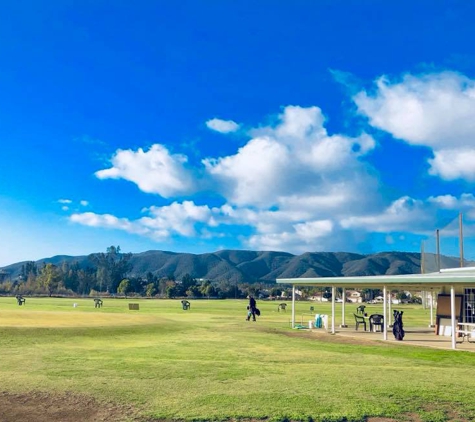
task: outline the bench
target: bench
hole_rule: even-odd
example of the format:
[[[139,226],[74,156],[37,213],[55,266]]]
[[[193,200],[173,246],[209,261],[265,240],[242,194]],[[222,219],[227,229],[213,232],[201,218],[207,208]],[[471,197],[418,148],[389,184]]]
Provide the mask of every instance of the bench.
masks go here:
[[[461,337],[464,343],[465,339],[470,343],[475,343],[475,323],[457,323],[456,331],[457,335],[457,337]]]
[[[129,303],[128,306],[129,310],[139,310],[139,304],[137,303]]]

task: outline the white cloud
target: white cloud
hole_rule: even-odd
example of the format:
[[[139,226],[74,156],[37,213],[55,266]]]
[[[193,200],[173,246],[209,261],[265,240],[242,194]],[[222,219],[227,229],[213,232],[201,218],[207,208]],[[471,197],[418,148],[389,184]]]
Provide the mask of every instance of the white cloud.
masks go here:
[[[104,170],[96,171],[96,176],[101,179],[124,179],[133,182],[144,192],[149,193],[158,194],[166,198],[190,192],[193,187],[193,180],[191,174],[185,167],[187,160],[186,156],[179,154],[171,154],[164,145],[155,144],[146,152],[140,148],[136,151],[128,150],[118,150],[112,158],[113,167]]]
[[[59,198],[58,203],[65,204],[71,204],[72,202],[72,200],[68,199],[60,199]]]
[[[85,207],[89,205],[89,202],[85,200],[81,200],[80,203],[80,205]]]
[[[394,201],[384,210],[378,213],[348,217],[341,220],[341,226],[345,229],[364,229],[369,232],[387,233],[405,231],[424,231],[433,227],[434,219],[433,213],[428,214],[426,205],[422,200],[418,200],[405,196]]]
[[[383,76],[376,81],[376,91],[371,94],[365,91],[359,92],[354,98],[359,112],[367,117],[371,125],[390,133],[395,137],[403,140],[410,144],[431,147],[434,151],[434,159],[429,160],[431,174],[446,180],[465,179],[471,181],[475,180],[475,171],[470,164],[475,156],[475,81],[455,72],[444,72],[422,75],[406,75],[399,81],[393,82]]]
[[[434,158],[429,160],[431,167],[429,171],[430,175],[439,176],[445,180],[449,180],[464,179],[471,182],[475,181],[475,143],[474,145],[474,149],[462,148],[458,149],[444,149],[434,152]]]
[[[78,223],[86,226],[95,227],[107,228],[112,229],[118,229],[123,230],[130,233],[139,234],[146,234],[147,230],[132,222],[125,218],[118,218],[110,214],[97,214],[90,212],[85,213],[78,213],[70,215],[70,220],[75,223]]]
[[[376,184],[359,159],[375,147],[374,139],[364,133],[360,137],[352,138],[341,135],[328,135],[323,125],[324,118],[319,107],[304,108],[290,105],[284,109],[276,126],[263,128],[253,131],[254,137],[234,155],[218,158],[210,158],[203,160],[206,170],[221,186],[221,193],[229,202],[240,206],[249,205],[261,207],[270,207],[286,201],[286,198],[297,195],[310,197],[326,195],[333,184],[359,185],[363,179],[368,182],[368,187],[372,187]]]
[[[206,126],[210,129],[218,132],[226,134],[227,133],[236,132],[240,127],[241,126],[232,120],[224,120],[216,118],[212,118],[214,119],[211,119],[206,122]]]
[[[152,207],[141,210],[148,215],[132,221],[126,218],[121,218],[108,214],[97,214],[90,212],[73,214],[70,218],[72,222],[88,226],[122,230],[130,233],[139,234],[158,240],[166,239],[174,235],[178,235],[186,237],[193,237],[197,236],[196,225],[201,223],[210,228],[215,227],[217,224],[214,219],[213,212],[208,206],[197,206],[191,201],[185,201],[182,203],[175,202],[170,205],[161,207]],[[210,237],[208,231],[205,236]]]

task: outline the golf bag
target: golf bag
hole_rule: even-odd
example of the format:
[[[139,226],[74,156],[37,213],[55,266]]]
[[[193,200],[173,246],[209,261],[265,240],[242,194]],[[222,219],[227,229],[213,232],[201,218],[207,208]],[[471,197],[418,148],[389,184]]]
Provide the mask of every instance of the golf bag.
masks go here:
[[[395,339],[400,341],[404,339],[405,333],[403,327],[402,317],[403,313],[403,311],[400,312],[396,310],[394,310],[393,315],[394,315],[394,319],[393,332]]]

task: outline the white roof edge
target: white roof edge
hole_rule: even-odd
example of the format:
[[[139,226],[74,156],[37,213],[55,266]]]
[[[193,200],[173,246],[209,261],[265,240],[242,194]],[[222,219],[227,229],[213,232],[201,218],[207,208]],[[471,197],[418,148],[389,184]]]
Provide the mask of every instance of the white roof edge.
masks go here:
[[[460,267],[456,268],[452,268],[442,269],[439,271],[442,273],[461,272],[475,272],[475,267]]]

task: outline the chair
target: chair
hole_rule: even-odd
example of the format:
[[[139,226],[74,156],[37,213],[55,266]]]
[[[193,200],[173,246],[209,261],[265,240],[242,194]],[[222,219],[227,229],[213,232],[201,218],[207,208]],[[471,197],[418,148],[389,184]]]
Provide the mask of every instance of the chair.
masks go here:
[[[286,312],[286,308],[287,304],[285,303],[280,303],[278,306],[278,311],[279,313],[281,309],[285,312]]]
[[[369,316],[370,327],[370,331],[374,331],[376,332],[378,327],[380,327],[378,331],[383,332],[384,330],[384,316],[379,314],[373,314]]]
[[[367,330],[366,321],[364,317],[356,314],[354,314],[356,325],[356,330],[358,330],[360,324],[363,325],[365,331]]]
[[[366,305],[365,307],[365,305],[361,305],[357,307],[357,312],[356,310],[357,315],[359,313],[364,314],[365,312]]]

